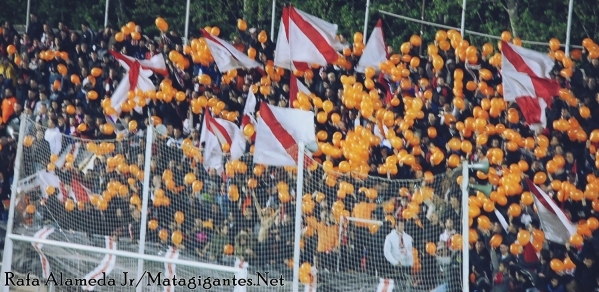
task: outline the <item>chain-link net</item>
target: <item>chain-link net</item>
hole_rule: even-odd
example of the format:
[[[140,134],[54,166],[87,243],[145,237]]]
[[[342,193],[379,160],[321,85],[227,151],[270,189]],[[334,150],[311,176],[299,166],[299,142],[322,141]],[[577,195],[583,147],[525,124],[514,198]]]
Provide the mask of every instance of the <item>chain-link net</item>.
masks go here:
[[[144,163],[151,163],[145,254],[229,266],[249,264],[248,278],[257,280],[256,272],[267,272],[284,278],[289,289],[293,272],[294,224],[296,197],[301,204],[303,221],[301,238],[300,281],[309,289],[315,287],[329,291],[376,291],[384,282],[418,291],[426,291],[441,286],[461,291],[460,191],[451,173],[434,176],[427,174],[416,180],[390,180],[352,171],[343,173],[306,156],[302,195],[296,195],[297,167],[273,167],[254,163],[251,152],[234,161],[222,151],[203,153],[200,134],[194,131],[186,140],[176,130],[156,131],[152,144],[150,161],[144,160],[146,132],[143,128],[130,133],[113,134],[114,140],[87,141],[27,122],[23,148],[23,161],[15,214],[17,233],[48,239],[135,252],[139,250]],[[66,248],[20,243],[13,261],[14,271],[21,272],[33,271],[40,279],[48,278],[48,272],[63,272],[74,278],[101,277],[102,273],[121,275],[125,271],[136,277],[137,259],[77,251]],[[228,273],[146,261],[144,269],[170,277],[190,277],[194,276],[231,277]],[[385,242],[398,230],[410,236],[411,246]],[[205,161],[214,161],[215,157],[222,160],[221,167],[204,167]],[[386,255],[387,244],[403,248]],[[101,291],[113,291],[108,288],[95,287]],[[403,224],[403,230],[397,229],[396,224]],[[147,292],[159,286],[150,285]]]
[[[302,261],[300,269],[300,279],[307,287],[324,287],[333,291],[428,291],[441,287],[450,291],[461,291],[461,257],[462,251],[459,204],[460,196],[459,186],[451,181],[452,173],[430,176],[412,180],[392,180],[371,176],[343,174],[314,163],[305,176],[302,203],[304,227],[302,237]],[[453,207],[449,201],[459,202]],[[401,237],[393,236],[402,233]]]
[[[23,136],[23,152],[15,208],[15,233],[42,239],[92,246],[109,249],[136,252],[139,239],[141,200],[143,181],[145,135],[143,130],[116,133],[112,125],[104,124],[96,128],[88,128],[87,123],[83,123],[75,129],[70,129],[73,135],[63,135],[52,120],[46,128],[31,120],[26,120]],[[123,275],[124,271],[134,278],[138,260],[106,254],[101,254],[36,243],[28,244],[20,241],[13,252],[13,271],[25,273],[33,272],[41,281],[57,287],[67,285],[86,290],[97,288],[87,284],[91,279],[98,280],[107,275]],[[98,130],[104,133],[107,139],[94,141],[78,138],[86,132]],[[88,282],[65,283],[66,279],[83,279]],[[115,289],[106,287],[99,290],[112,291]]]

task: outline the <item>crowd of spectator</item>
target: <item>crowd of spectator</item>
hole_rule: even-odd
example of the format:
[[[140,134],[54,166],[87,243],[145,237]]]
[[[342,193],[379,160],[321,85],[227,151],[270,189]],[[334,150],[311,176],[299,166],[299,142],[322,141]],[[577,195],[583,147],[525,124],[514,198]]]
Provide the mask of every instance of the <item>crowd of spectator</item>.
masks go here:
[[[587,191],[598,175],[595,151],[599,146],[598,123],[594,118],[599,111],[599,60],[584,50],[572,55],[573,66],[556,60],[554,77],[564,90],[546,111],[548,126],[541,132],[529,128],[514,102],[497,114],[489,114],[491,98],[500,99],[501,72],[481,51],[475,65],[470,63],[453,48],[439,51],[445,65],[436,71],[432,58],[413,44],[405,55],[419,56],[422,62],[396,59],[408,72],[403,80],[374,78],[375,92],[379,94],[382,108],[394,114],[386,135],[362,143],[370,144],[368,178],[359,175],[340,178],[347,183],[339,195],[339,186],[319,166],[306,177],[305,192],[314,197],[290,201],[279,194],[295,187],[293,170],[253,165],[250,155],[237,162],[228,162],[225,175],[202,167],[200,157],[185,147],[186,141],[199,148],[202,114],[192,113],[192,101],[202,97],[224,102],[226,111],[242,113],[251,85],[262,82],[264,70],[238,70],[234,79],[218,71],[217,65],[195,62],[177,32],[169,31],[153,38],[144,34],[142,28],[136,25],[122,41],[114,37],[120,31],[110,26],[96,31],[85,22],[77,32],[58,22],[58,30],[31,15],[28,31],[20,35],[9,21],[2,26],[0,41],[0,92],[2,119],[0,123],[0,195],[5,207],[2,219],[6,219],[16,148],[15,133],[23,116],[37,124],[29,130],[34,139],[26,150],[25,176],[46,169],[52,154],[63,155],[70,144],[81,139],[112,141],[116,147],[110,155],[98,155],[90,172],[73,167],[53,169],[70,190],[74,178],[92,193],[118,192],[118,185],[130,186],[124,195],[109,195],[107,207],[91,200],[68,208],[55,195],[43,200],[43,190],[28,194],[43,222],[85,232],[138,239],[140,213],[137,207],[143,182],[132,169],[144,169],[144,130],[150,123],[166,125],[168,139],[158,139],[153,147],[149,240],[174,244],[205,261],[218,262],[223,255],[234,254],[257,266],[290,264],[293,248],[293,219],[296,201],[305,205],[302,262],[310,262],[322,270],[336,270],[339,257],[341,270],[376,274],[378,263],[386,260],[382,250],[385,237],[399,221],[414,239],[413,285],[431,289],[445,282],[451,291],[460,291],[460,250],[456,243],[461,224],[460,193],[453,170],[457,165],[453,157],[477,161],[501,151],[501,160],[493,159],[490,176],[472,171],[471,182],[493,184],[495,195],[489,198],[509,222],[505,231],[492,209],[480,208],[481,214],[490,218],[491,227],[475,219],[471,226],[477,236],[470,243],[471,291],[599,291],[598,246],[595,224],[599,203],[593,187],[580,198],[560,192],[561,182],[569,182],[576,190]],[[134,111],[122,113],[120,131],[105,131],[108,123],[102,109],[102,99],[111,96],[125,72],[108,52],[112,50],[143,60],[163,53],[170,75],[172,89],[184,93],[185,99],[151,99],[140,114]],[[366,79],[351,66],[328,65],[297,76],[318,97],[335,105],[325,121],[316,123],[316,132],[325,131],[321,140],[339,147],[339,141],[358,132],[384,133],[379,117],[365,118],[358,109],[348,108],[344,102],[345,76],[353,75],[359,83]],[[520,202],[526,186],[507,196],[497,178],[510,171],[532,179],[562,208],[572,222],[590,225],[581,246],[559,245],[542,239],[540,249],[531,242],[522,246],[523,250],[512,248],[521,230],[538,231],[542,225],[532,205]],[[242,53],[254,48],[257,61],[266,67],[273,59],[275,47],[271,41],[258,41],[258,29],[239,30],[231,41]],[[298,73],[286,71],[278,81],[272,80],[269,92],[256,91],[257,100],[280,106],[289,106],[290,75]],[[368,225],[352,225],[339,235],[338,197],[343,199],[342,209],[352,216],[385,221],[379,231]],[[491,91],[467,87],[484,68],[493,74],[485,83]],[[359,58],[354,46],[341,35],[346,61],[355,66]],[[422,100],[421,116],[411,119],[406,103],[414,98]],[[315,153],[315,161],[340,165],[342,157]],[[181,68],[168,57],[173,49],[188,59],[189,66]],[[456,139],[471,142],[472,151],[449,144]],[[62,146],[53,146],[51,134],[57,131],[62,135]],[[392,158],[409,153],[415,160],[407,164]],[[202,84],[197,76],[208,74],[213,84]],[[515,215],[508,209],[513,204],[521,205],[522,211]],[[152,76],[158,92],[164,76]],[[570,127],[565,130],[553,121],[568,120]],[[397,48],[387,47],[390,60],[397,56]],[[421,205],[415,210],[409,206],[419,195]],[[561,260],[562,268],[548,264],[554,259]],[[436,151],[443,152],[444,161],[436,161]],[[486,124],[479,128],[474,122],[482,118]],[[390,160],[396,163],[396,171],[389,171]],[[572,74],[560,74],[567,64]],[[86,94],[93,90],[100,96],[96,99]],[[538,172],[546,173],[546,180],[537,179]],[[137,40],[131,37],[132,30],[142,36]],[[532,147],[526,145],[526,138],[534,138]],[[548,164],[561,156],[562,164]],[[134,120],[139,127],[126,128]],[[402,144],[391,143],[398,136]],[[97,76],[88,78],[97,67]],[[170,237],[178,231],[182,238]],[[182,210],[186,219],[177,218]],[[488,141],[478,141],[483,134]],[[569,262],[576,266],[562,267]],[[240,186],[232,192],[231,185]]]

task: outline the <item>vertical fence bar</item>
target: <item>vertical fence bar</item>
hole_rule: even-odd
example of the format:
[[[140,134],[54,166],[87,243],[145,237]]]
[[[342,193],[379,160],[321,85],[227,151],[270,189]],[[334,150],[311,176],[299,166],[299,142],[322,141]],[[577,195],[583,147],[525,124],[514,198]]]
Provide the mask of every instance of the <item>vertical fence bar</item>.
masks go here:
[[[293,268],[293,291],[298,292],[299,290],[300,245],[301,236],[302,216],[302,201],[303,187],[304,165],[304,151],[305,147],[304,143],[300,141],[298,144],[298,155],[297,178],[295,200],[296,207],[295,214],[295,228]]]
[[[104,28],[107,27],[108,23],[109,7],[110,0],[106,0],[105,10],[104,23]]]
[[[140,220],[140,231],[139,248],[138,253],[142,256],[145,252],[145,242],[147,226],[148,212],[149,192],[150,188],[151,166],[152,144],[153,144],[154,130],[152,124],[150,123],[147,128],[144,163],[144,178],[142,194],[142,207]],[[141,256],[138,260],[138,265],[137,276],[139,280],[144,275],[144,261]],[[136,288],[136,292],[141,292],[143,284]]]
[[[469,165],[466,159],[462,163],[462,180],[461,184],[462,198],[461,202],[462,216],[462,239],[463,243],[462,250],[462,288],[464,292],[469,292],[469,240],[468,242],[469,228],[468,201],[469,195],[468,189],[469,177]]]
[[[6,233],[5,245],[4,247],[1,274],[2,291],[7,292],[11,289],[6,282],[5,284],[6,277],[3,276],[11,270],[13,250],[13,241],[10,237],[13,231],[17,192],[18,183],[20,178],[21,166],[23,159],[23,141],[24,141],[26,125],[28,121],[25,114],[22,114],[18,137],[17,150],[15,161],[15,166],[13,180],[11,190],[10,204],[8,218]]]
[[[574,0],[569,0],[568,14],[567,25],[566,37],[565,52],[565,56],[569,56],[570,51],[571,35],[572,18],[573,10],[573,4]]]

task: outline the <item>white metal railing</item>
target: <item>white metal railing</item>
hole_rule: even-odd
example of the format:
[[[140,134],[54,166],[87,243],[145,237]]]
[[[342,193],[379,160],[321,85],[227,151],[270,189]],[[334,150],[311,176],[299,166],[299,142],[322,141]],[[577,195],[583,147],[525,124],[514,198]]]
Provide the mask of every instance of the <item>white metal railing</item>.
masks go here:
[[[420,20],[413,18],[381,10],[378,10],[379,13],[397,18],[416,23],[428,25],[435,27],[446,29],[452,29],[458,31],[462,30],[460,28],[454,27],[436,23]],[[490,38],[500,40],[498,39],[502,39],[498,36],[477,32],[469,30],[465,30],[466,33],[477,36]],[[522,40],[522,43],[526,44],[548,46],[548,42],[542,42],[534,41]],[[571,47],[581,49],[582,46],[575,45],[571,45]],[[565,47],[565,44],[561,44],[562,47]]]

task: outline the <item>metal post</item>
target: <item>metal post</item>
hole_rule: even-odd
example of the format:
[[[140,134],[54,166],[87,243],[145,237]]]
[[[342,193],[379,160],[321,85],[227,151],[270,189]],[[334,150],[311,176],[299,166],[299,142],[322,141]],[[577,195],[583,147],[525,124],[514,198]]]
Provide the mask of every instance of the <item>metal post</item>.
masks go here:
[[[271,22],[270,38],[273,42],[275,41],[274,38],[275,20],[276,10],[276,0],[272,0],[272,5]]]
[[[184,35],[185,39],[184,40],[184,45],[187,45],[189,42],[188,34],[189,30],[189,26],[190,8],[190,0],[187,0],[186,3],[186,9],[185,22]]]
[[[12,258],[13,252],[13,241],[10,237],[13,231],[15,211],[17,195],[17,189],[20,178],[21,165],[23,160],[23,142],[26,135],[25,131],[28,120],[24,113],[21,117],[17,147],[17,151],[15,161],[14,173],[11,191],[9,212],[6,233],[1,272],[1,275],[7,275],[7,273],[11,271]],[[0,277],[3,289],[1,291],[7,292],[10,290],[10,286],[4,282],[6,277]]]
[[[467,0],[463,0],[462,3],[462,8],[461,25],[461,30],[460,32],[463,38],[465,35],[465,20],[466,14]]]
[[[29,26],[30,20],[30,5],[31,0],[27,0],[26,13],[26,21],[25,30],[26,32]]]
[[[236,267],[199,262],[194,260],[188,260],[169,258],[163,256],[147,255],[140,255],[134,252],[115,249],[108,249],[104,247],[100,247],[53,240],[35,238],[27,236],[11,234],[9,237],[14,240],[32,243],[37,243],[50,246],[56,246],[65,249],[71,249],[90,252],[100,254],[110,254],[119,257],[124,257],[134,259],[141,257],[148,261],[163,263],[167,263],[189,267],[197,269],[218,271],[230,273],[237,273],[241,271],[241,269]]]
[[[147,127],[146,140],[144,162],[144,179],[142,193],[142,206],[140,220],[140,233],[138,254],[143,255],[145,252],[145,243],[147,227],[148,213],[148,205],[150,197],[149,195],[151,171],[152,151],[152,144],[154,136],[154,130],[151,124]],[[144,274],[144,260],[140,257],[138,260],[137,276],[140,282],[141,278]],[[141,292],[143,285],[139,285],[135,288],[137,292]]]
[[[104,27],[107,27],[108,26],[108,22],[109,6],[110,0],[106,0],[105,10],[104,23]]]
[[[363,33],[363,39],[366,40],[367,40],[367,32],[369,16],[370,0],[367,0],[366,4],[365,15],[365,19]]]
[[[421,9],[421,21],[424,22],[425,8],[425,1],[427,0],[422,0]],[[424,23],[421,23],[420,32],[420,36],[423,37],[423,35]],[[423,45],[419,46],[419,56],[422,56],[422,51]]]
[[[467,160],[462,161],[462,180],[461,185],[462,197],[461,201],[462,217],[462,239],[463,243],[462,250],[462,283],[464,292],[469,292],[469,243],[468,239],[469,229],[468,201],[469,194],[468,190],[469,174],[469,166]]]
[[[566,37],[565,52],[566,56],[568,56],[570,51],[571,31],[572,20],[573,8],[573,4],[574,0],[569,0],[568,14],[567,27]]]
[[[300,141],[298,144],[298,154],[297,177],[296,187],[295,202],[296,206],[295,217],[295,232],[293,266],[293,290],[291,291],[298,292],[299,290],[299,278],[300,256],[300,246],[302,219],[302,201],[303,187],[304,165],[304,151],[305,147],[304,143]]]

